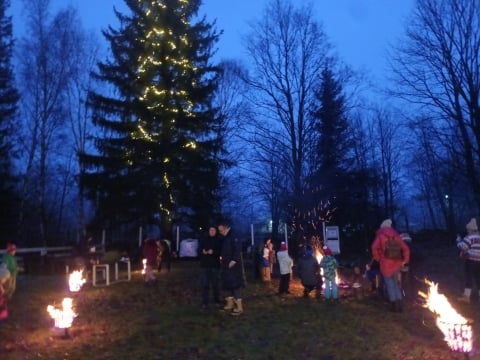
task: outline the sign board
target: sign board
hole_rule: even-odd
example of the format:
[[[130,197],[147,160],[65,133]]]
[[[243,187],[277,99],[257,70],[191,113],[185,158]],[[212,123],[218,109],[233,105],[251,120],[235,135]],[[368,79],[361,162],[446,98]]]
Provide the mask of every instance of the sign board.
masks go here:
[[[182,257],[196,257],[198,256],[198,252],[199,242],[197,239],[185,239],[180,242],[180,247],[179,256]]]
[[[326,226],[325,229],[325,243],[327,247],[331,250],[334,255],[339,254],[340,254],[340,238],[339,227],[337,226]]]

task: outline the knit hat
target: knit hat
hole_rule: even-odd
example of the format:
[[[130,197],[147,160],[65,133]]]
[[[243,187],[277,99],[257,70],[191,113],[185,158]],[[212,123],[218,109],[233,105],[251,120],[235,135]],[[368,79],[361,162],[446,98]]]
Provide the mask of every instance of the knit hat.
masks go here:
[[[10,277],[10,273],[7,268],[6,266],[7,265],[2,263],[1,265],[0,263],[0,284],[2,283]]]
[[[477,222],[475,218],[471,218],[471,220],[467,223],[466,228],[467,231],[478,231],[478,227]]]
[[[8,243],[6,249],[6,250],[8,253],[12,253],[16,251],[16,249],[17,249],[15,244],[13,243]]]
[[[282,242],[280,246],[280,251],[285,251],[287,250],[287,246],[285,242]]]
[[[380,227],[391,227],[392,223],[392,220],[390,219],[386,219],[381,223]]]
[[[324,247],[323,250],[323,252],[325,256],[332,255],[332,251],[327,247]]]

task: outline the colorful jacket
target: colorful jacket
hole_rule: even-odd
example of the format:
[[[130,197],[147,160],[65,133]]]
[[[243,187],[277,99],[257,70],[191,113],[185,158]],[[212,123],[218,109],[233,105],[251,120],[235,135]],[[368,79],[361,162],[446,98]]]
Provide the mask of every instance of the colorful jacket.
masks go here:
[[[4,254],[2,260],[6,265],[11,277],[15,277],[16,276],[18,271],[17,260],[15,256],[7,252],[7,253]]]
[[[324,255],[320,263],[320,268],[321,266],[324,270],[324,271],[323,275],[326,280],[334,281],[336,277],[336,271],[338,266],[338,262],[337,261],[333,255]]]
[[[373,258],[380,263],[380,271],[383,276],[390,277],[402,268],[402,266],[410,261],[410,250],[407,244],[393,228],[389,227],[382,227],[377,230],[375,239],[371,247]],[[391,259],[384,256],[387,241],[391,238],[400,243],[399,244],[402,250],[402,259]]]

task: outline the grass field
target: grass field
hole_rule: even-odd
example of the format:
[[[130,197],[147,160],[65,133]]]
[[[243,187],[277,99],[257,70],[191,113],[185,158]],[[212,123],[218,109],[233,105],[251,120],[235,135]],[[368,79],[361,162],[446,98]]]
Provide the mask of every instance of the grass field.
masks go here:
[[[387,312],[385,302],[365,288],[356,294],[343,289],[340,303],[332,304],[313,297],[306,299],[301,297],[302,288],[295,277],[291,286],[292,295],[278,296],[275,291],[279,280],[274,278],[271,284],[263,284],[249,277],[243,296],[244,314],[235,318],[214,307],[204,310],[200,307],[198,285],[198,261],[178,261],[173,263],[171,272],[159,274],[157,285],[146,287],[138,270],[134,273],[131,281],[113,284],[107,287],[93,287],[88,282],[79,293],[71,294],[67,291],[66,275],[19,275],[17,292],[9,305],[10,319],[0,324],[0,359],[10,360],[23,359],[222,359],[303,359],[325,360],[330,359],[370,359],[375,360],[406,359],[465,359],[466,355],[450,351],[435,324],[433,315],[412,297],[402,314]],[[47,305],[61,302],[66,295],[73,297],[77,315],[66,337],[64,331],[53,327],[53,322],[46,310]],[[418,272],[432,272],[442,288],[442,273],[447,278],[452,276],[452,269],[461,269],[444,263],[440,267],[425,263]],[[478,334],[478,304],[463,305],[455,304],[460,313],[474,320],[474,335]],[[468,357],[472,359],[480,359],[475,350]],[[349,277],[348,269],[342,271],[344,279]],[[459,261],[454,256],[449,262]],[[254,272],[247,268],[247,275]]]

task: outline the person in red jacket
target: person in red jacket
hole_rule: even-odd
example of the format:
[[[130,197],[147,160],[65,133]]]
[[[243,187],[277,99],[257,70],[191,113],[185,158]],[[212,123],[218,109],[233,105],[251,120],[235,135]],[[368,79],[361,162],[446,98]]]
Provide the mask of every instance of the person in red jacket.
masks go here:
[[[402,301],[403,297],[399,282],[399,273],[402,267],[410,261],[410,250],[408,246],[396,230],[392,228],[392,221],[386,218],[382,223],[379,229],[377,230],[375,239],[372,245],[372,254],[374,259],[379,262],[381,275],[382,274],[387,293],[391,306],[392,311],[399,312],[403,311]]]
[[[157,244],[153,238],[147,238],[144,243],[142,253],[143,257],[146,261],[145,276],[145,282],[148,286],[148,284],[155,283],[156,279],[155,275],[153,273],[153,269],[156,268],[157,262],[157,254],[158,256]]]

